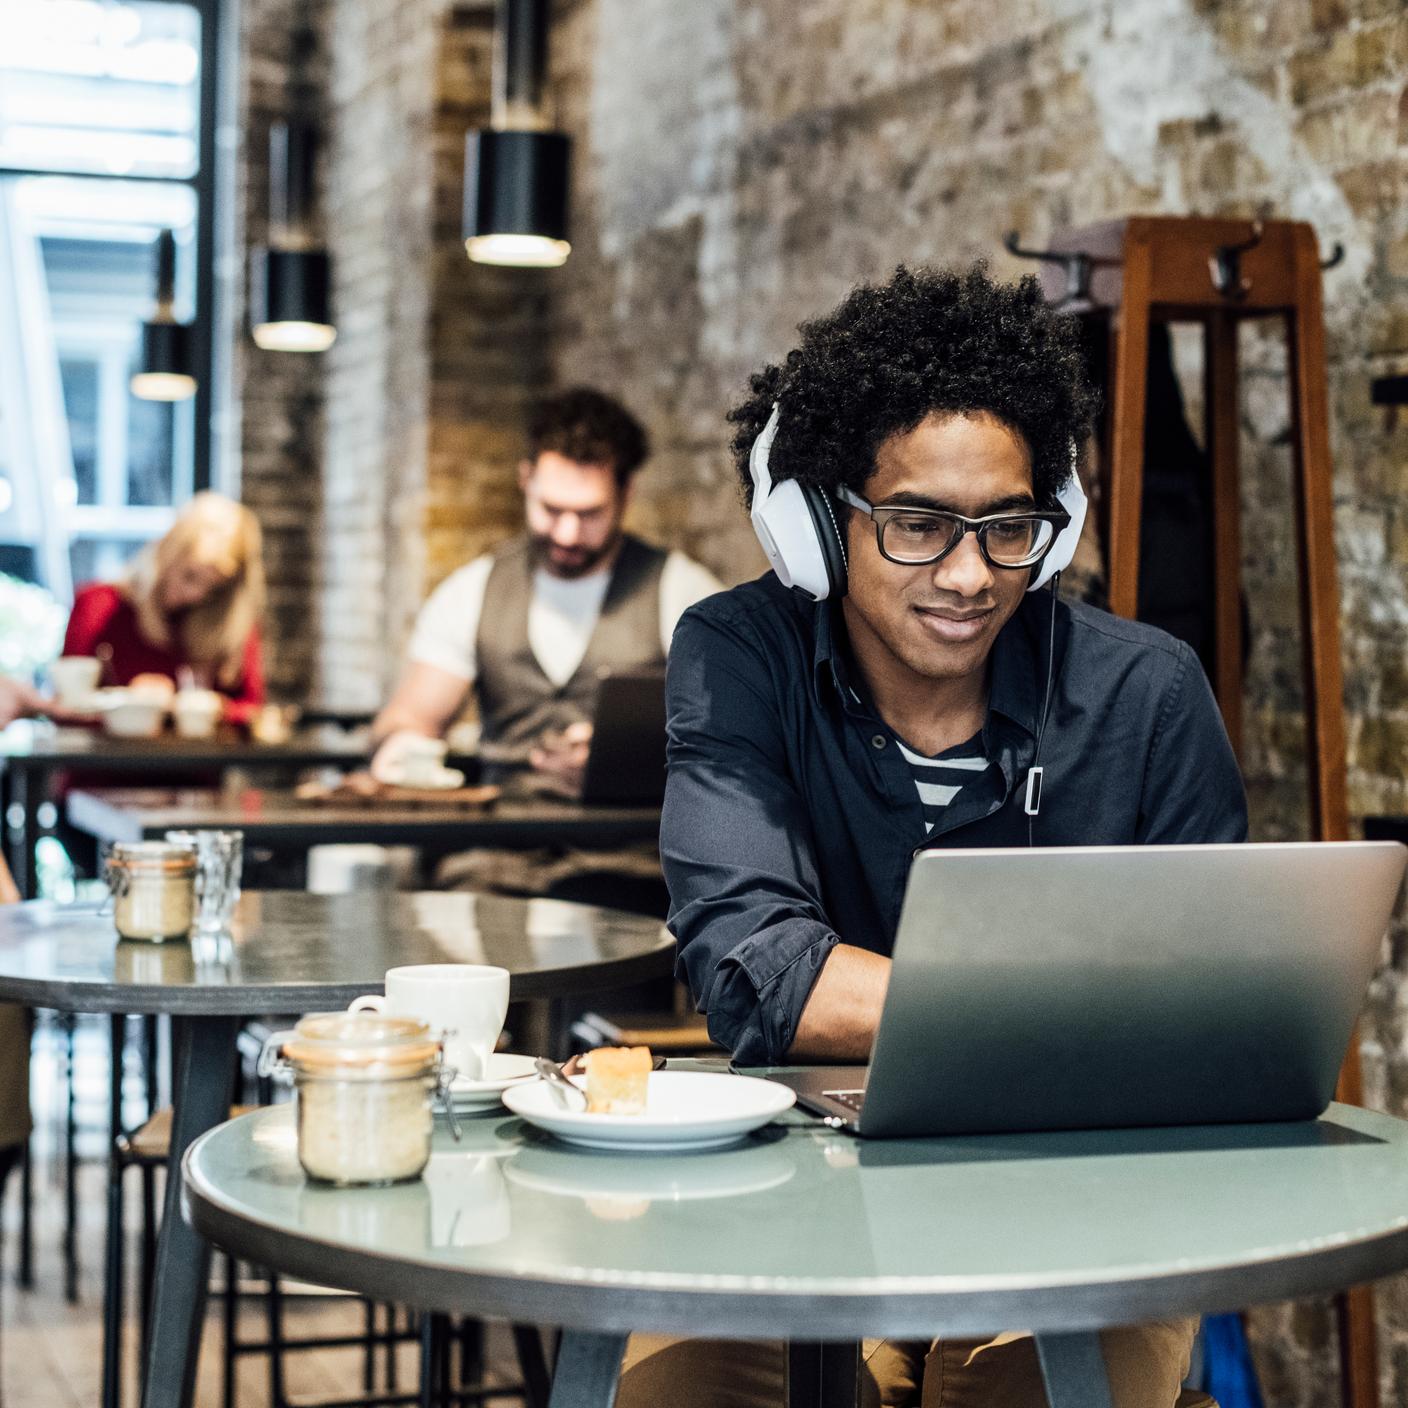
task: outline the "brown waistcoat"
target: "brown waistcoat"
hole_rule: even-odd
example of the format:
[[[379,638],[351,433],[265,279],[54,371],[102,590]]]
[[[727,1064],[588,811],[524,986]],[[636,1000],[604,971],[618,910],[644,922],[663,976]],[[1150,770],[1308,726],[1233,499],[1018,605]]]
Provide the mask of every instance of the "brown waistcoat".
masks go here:
[[[527,745],[544,732],[592,717],[598,683],[603,673],[664,666],[660,632],[660,579],[668,553],[626,534],[615,563],[600,614],[583,659],[567,682],[559,687],[543,672],[528,642],[528,615],[533,593],[534,564],[527,537],[515,539],[496,552],[487,583],[476,639],[477,676],[475,685],[484,739],[507,745]]]

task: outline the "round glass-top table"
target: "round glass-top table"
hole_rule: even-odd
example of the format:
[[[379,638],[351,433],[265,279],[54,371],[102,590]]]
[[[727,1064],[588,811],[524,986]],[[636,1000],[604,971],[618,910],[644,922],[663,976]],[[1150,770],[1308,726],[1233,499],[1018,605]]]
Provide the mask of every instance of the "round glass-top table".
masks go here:
[[[469,1121],[458,1144],[441,1128],[425,1178],[391,1188],[343,1190],[309,1184],[300,1170],[287,1106],[240,1118],[206,1134],[191,1148],[184,1169],[184,1211],[209,1239],[252,1261],[384,1300],[566,1327],[553,1401],[608,1408],[627,1331],[828,1342],[870,1335],[921,1337],[1035,1331],[1053,1407],[1107,1403],[1097,1329],[1329,1291],[1408,1267],[1408,1122],[1336,1104],[1314,1123],[864,1142],[829,1130],[797,1112],[734,1148],[704,1154],[599,1154],[556,1143],[503,1112]]]
[[[166,1199],[154,1269],[154,1295],[143,1408],[183,1408],[191,1399],[208,1281],[209,1247],[178,1214],[179,1162],[193,1139],[227,1117],[237,1056],[236,1038],[240,1020],[251,1015],[337,1009],[359,994],[381,991],[385,970],[399,964],[441,962],[489,963],[509,969],[511,999],[548,998],[617,987],[669,972],[674,942],[658,921],[594,907],[542,899],[523,900],[463,893],[368,892],[331,896],[292,892],[254,892],[242,896],[229,941],[155,944],[119,941],[110,916],[93,906],[61,906],[42,901],[0,908],[0,1000],[73,1012],[166,1013],[173,1019],[173,1111]],[[105,1345],[105,1360],[116,1353],[113,1343]]]
[[[458,892],[411,893],[385,890],[335,895],[290,891],[249,892],[241,896],[228,942],[156,943],[118,940],[110,915],[95,906],[66,906],[40,901],[0,909],[0,999],[70,1011],[229,1016],[335,1008],[364,992],[379,991],[387,968],[418,963],[486,963],[509,969],[513,1000],[552,997],[631,984],[668,971],[674,941],[658,921],[626,913],[550,899],[523,899]]]

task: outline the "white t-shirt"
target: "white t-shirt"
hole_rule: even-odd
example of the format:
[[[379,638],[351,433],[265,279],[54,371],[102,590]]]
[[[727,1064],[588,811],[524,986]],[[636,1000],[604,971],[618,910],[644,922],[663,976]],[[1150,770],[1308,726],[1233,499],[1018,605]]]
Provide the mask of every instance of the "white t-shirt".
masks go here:
[[[559,578],[541,569],[535,571],[528,617],[528,638],[533,654],[549,679],[559,688],[571,678],[587,651],[611,578],[606,569],[578,578]],[[477,675],[476,638],[493,558],[486,554],[452,573],[428,598],[418,617],[408,651],[410,661],[434,666],[472,684]],[[688,607],[723,588],[707,569],[677,551],[671,551],[662,570],[659,594],[661,648],[667,654],[676,622]]]

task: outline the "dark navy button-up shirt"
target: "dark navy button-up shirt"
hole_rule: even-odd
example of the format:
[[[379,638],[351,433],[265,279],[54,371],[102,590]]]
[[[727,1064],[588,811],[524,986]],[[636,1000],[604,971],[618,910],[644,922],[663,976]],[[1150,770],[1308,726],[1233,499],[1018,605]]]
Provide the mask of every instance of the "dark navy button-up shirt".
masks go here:
[[[1026,847],[1025,781],[1035,755],[1046,684],[1052,597],[1030,593],[994,642],[983,740],[990,766],[981,787],[966,788],[928,837],[912,771],[868,697],[849,652],[841,610],[791,593],[770,574],[694,605],[680,620],[670,649],[667,692],[669,774],[661,833],[661,855],[671,897],[669,924],[679,943],[679,966],[714,1037],[744,1065],[782,1062],[820,967],[838,941],[888,955],[892,947],[911,858],[917,846]],[[1044,786],[1031,840],[1039,846],[1235,842],[1246,837],[1246,805],[1239,773],[1205,676],[1191,648],[1162,632],[1079,604],[1056,603],[1052,698],[1040,755]]]

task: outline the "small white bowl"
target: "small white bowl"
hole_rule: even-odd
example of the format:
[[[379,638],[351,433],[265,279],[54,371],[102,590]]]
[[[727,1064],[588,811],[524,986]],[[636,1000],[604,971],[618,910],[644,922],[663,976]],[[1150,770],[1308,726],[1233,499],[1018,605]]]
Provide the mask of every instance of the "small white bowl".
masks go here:
[[[153,695],[135,693],[124,689],[101,690],[96,697],[96,703],[101,712],[105,731],[112,736],[128,738],[155,738],[161,731],[167,711],[166,701]]]

